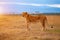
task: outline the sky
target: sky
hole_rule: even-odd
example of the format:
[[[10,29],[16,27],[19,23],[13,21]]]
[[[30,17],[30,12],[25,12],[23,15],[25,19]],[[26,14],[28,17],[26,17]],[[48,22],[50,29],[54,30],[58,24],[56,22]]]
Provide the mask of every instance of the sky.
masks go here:
[[[0,0],[0,13],[14,13],[12,12],[16,13],[20,13],[25,11],[30,12],[35,12],[48,13],[60,13],[60,0]]]

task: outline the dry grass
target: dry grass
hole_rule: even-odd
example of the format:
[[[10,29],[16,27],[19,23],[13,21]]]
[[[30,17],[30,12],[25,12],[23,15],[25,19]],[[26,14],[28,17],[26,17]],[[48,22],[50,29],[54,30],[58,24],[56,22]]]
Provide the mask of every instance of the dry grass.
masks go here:
[[[60,39],[60,16],[56,15],[46,15],[48,19],[48,23],[53,26],[53,28],[49,27],[47,27],[47,31],[41,31],[41,27],[39,26],[42,26],[38,23],[33,23],[35,24],[32,23],[30,24],[31,28],[30,26],[31,30],[29,31],[27,31],[26,24],[25,23],[25,19],[22,17],[18,15],[13,16],[15,15],[10,15],[8,16],[0,16],[0,40],[60,40],[59,37]]]

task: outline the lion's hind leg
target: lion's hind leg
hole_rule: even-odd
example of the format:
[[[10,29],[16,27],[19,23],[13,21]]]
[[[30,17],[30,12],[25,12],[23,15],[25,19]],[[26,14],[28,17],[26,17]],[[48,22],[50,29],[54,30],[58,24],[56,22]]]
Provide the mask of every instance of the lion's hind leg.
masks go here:
[[[42,30],[44,31],[45,29],[46,31],[45,20],[42,20],[41,22],[42,26]]]

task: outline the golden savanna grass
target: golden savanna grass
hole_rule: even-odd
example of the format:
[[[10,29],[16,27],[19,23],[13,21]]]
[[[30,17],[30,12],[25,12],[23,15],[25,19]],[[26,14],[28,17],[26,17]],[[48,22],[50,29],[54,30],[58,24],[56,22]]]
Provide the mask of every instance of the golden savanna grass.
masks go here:
[[[38,23],[33,23],[29,25],[31,30],[29,31],[27,31],[26,23],[24,22],[26,21],[25,18],[19,15],[2,15],[4,16],[0,16],[0,40],[60,40],[60,15],[46,15],[47,19],[49,24],[53,26],[53,28],[49,27],[45,27],[48,29],[45,31],[41,31],[41,26],[40,28],[41,25],[37,22]]]

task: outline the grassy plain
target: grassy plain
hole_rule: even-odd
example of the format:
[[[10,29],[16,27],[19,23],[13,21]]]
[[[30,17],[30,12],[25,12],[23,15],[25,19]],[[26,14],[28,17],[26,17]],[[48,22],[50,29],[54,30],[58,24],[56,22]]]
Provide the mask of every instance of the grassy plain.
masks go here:
[[[41,24],[39,23],[31,23],[30,25],[30,29],[32,30],[28,31],[27,29],[25,21],[26,21],[25,18],[24,18],[20,15],[0,15],[0,40],[60,40],[60,15],[46,15],[48,20],[48,22],[50,26],[45,27],[48,29],[45,31],[41,31]],[[49,27],[52,26],[53,26],[53,28]]]

